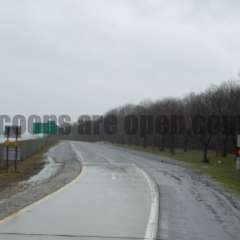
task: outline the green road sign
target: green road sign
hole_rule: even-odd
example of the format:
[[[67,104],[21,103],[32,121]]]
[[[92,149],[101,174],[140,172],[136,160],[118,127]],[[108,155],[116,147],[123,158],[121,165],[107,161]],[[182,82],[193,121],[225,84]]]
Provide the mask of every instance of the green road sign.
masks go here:
[[[57,126],[55,121],[48,121],[47,123],[43,123],[39,122],[33,123],[33,129],[32,127],[33,134],[56,134],[57,132]]]

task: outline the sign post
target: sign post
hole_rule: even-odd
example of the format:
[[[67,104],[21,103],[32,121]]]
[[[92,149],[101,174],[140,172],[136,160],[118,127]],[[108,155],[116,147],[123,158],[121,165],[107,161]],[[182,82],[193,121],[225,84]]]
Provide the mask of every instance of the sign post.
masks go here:
[[[239,175],[240,175],[240,135],[237,135],[237,142],[236,157],[236,170]]]
[[[21,136],[21,127],[19,126],[6,126],[5,129],[5,134],[6,140],[4,143],[5,147],[6,145],[5,151],[6,157],[6,161],[7,173],[9,169],[9,160],[14,160],[14,169],[16,173],[17,171],[17,163],[19,156],[18,138]],[[12,152],[13,152],[14,152],[14,156],[12,158],[10,154]],[[11,141],[8,139],[13,138],[15,139],[15,141]]]

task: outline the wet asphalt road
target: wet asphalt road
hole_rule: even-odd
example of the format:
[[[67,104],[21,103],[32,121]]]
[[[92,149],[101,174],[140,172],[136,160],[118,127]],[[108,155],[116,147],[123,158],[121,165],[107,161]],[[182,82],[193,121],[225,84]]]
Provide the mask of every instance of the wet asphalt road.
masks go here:
[[[65,142],[66,146],[70,144],[78,159],[82,161],[83,167],[82,173],[74,182],[63,189],[38,203],[29,207],[20,213],[0,224],[0,239],[8,240],[37,239],[64,239],[154,239],[156,231],[158,239],[167,240],[234,240],[239,239],[240,227],[240,204],[229,195],[213,184],[206,178],[195,174],[174,162],[166,162],[152,155],[123,149],[107,145],[75,142]],[[56,158],[58,153],[55,150]]]

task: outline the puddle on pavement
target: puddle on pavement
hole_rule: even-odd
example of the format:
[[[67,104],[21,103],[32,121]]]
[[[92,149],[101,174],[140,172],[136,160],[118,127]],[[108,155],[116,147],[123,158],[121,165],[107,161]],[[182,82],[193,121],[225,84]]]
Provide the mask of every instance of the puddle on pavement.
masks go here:
[[[45,161],[46,163],[43,169],[37,174],[33,176],[25,182],[30,183],[34,183],[43,181],[47,179],[48,179],[56,174],[61,164],[57,164],[54,160],[54,159],[49,156],[47,156],[47,159]]]

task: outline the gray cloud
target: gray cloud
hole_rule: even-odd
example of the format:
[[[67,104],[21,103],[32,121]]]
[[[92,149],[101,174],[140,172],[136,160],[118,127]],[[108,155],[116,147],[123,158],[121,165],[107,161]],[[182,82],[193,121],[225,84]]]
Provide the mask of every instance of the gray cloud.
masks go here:
[[[180,1],[152,0],[42,0],[1,1],[0,18],[0,78],[2,89],[0,97],[2,113],[14,114],[19,112],[24,114],[37,113],[68,113],[74,117],[82,113],[101,113],[113,107],[130,102],[135,103],[143,99],[156,99],[167,96],[181,96],[191,91],[200,91],[212,84],[216,84],[228,79],[239,71],[239,61],[240,53],[239,14],[240,6],[238,1],[216,0],[206,1],[186,0]]]

